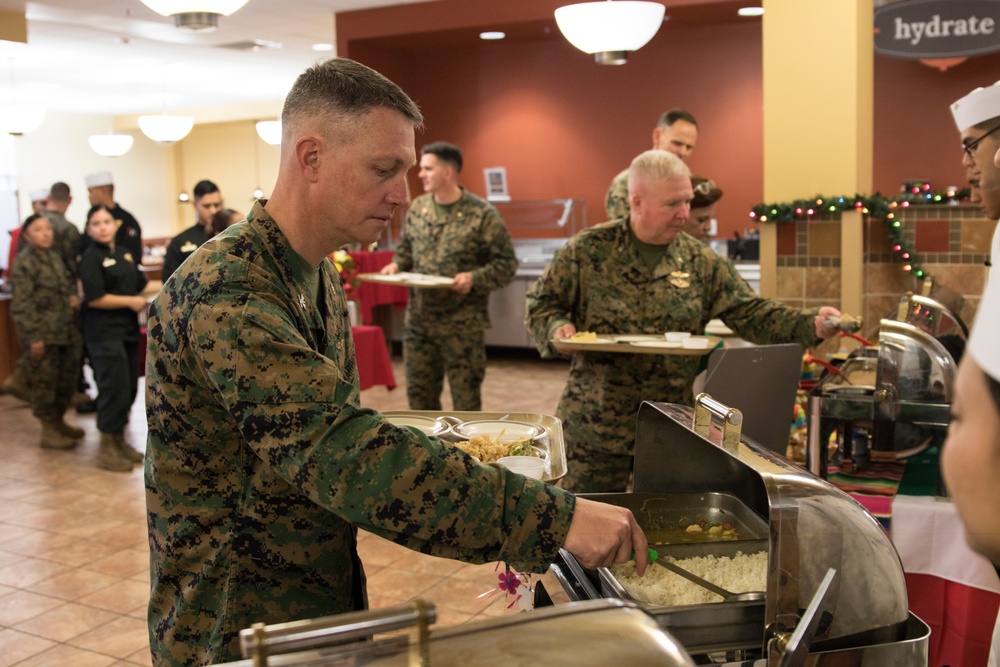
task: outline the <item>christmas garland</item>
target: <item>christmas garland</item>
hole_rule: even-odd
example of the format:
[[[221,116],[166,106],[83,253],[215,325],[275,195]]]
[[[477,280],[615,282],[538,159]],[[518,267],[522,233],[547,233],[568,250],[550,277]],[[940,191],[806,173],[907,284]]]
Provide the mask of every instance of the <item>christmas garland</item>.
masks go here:
[[[967,199],[970,193],[969,189],[951,189],[942,193],[931,193],[929,184],[924,183],[913,186],[908,192],[896,197],[888,198],[879,193],[868,196],[861,195],[832,197],[817,196],[810,199],[797,200],[789,203],[757,204],[748,215],[761,223],[807,221],[817,216],[847,210],[861,210],[863,214],[883,221],[894,251],[904,263],[903,269],[919,278],[924,278],[926,274],[914,252],[907,242],[900,221],[896,218],[895,209],[919,205],[940,205]]]

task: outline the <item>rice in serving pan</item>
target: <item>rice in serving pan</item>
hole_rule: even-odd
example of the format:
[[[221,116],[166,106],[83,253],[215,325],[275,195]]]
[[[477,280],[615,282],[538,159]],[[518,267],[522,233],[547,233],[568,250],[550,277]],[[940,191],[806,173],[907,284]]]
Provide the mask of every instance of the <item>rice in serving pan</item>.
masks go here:
[[[636,576],[634,560],[628,563],[613,565],[608,568],[622,586],[635,600],[643,603],[664,606],[688,605],[721,602],[722,597],[662,567],[649,563],[643,577]],[[710,555],[681,559],[670,559],[681,567],[725,589],[735,593],[766,590],[767,552],[746,555],[738,552],[732,557]]]

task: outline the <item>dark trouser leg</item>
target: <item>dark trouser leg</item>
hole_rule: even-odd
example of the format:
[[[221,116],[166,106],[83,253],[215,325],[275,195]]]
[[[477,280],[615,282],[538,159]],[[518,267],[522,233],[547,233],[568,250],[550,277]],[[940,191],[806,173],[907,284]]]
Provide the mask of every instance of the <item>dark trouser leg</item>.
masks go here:
[[[411,410],[440,410],[445,367],[440,340],[430,336],[426,336],[407,331],[404,335],[403,347],[408,401]]]
[[[633,466],[633,457],[628,454],[619,454],[576,446],[567,449],[567,475],[558,483],[562,488],[576,493],[625,492],[628,488]]]
[[[102,433],[117,433],[123,431],[128,421],[128,414],[135,396],[137,378],[132,375],[137,366],[137,361],[134,357],[135,343],[129,345],[119,340],[96,340],[90,339],[88,345],[98,391],[97,405],[98,409],[97,426]]]
[[[483,332],[448,336],[443,342],[445,353],[447,376],[455,411],[478,411],[482,410],[481,387],[486,371],[486,352]]]
[[[45,354],[41,358],[35,359],[28,355],[24,355],[26,373],[29,380],[29,388],[33,415],[40,420],[47,421],[62,416],[62,412],[57,409],[56,404],[57,398],[59,362],[60,353],[59,346],[46,346]]]

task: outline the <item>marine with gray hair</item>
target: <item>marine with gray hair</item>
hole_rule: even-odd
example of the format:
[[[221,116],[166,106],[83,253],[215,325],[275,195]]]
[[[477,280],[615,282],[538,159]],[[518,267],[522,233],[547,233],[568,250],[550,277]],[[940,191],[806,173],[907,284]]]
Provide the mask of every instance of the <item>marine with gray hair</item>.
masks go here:
[[[677,330],[701,335],[710,319],[719,318],[744,339],[757,343],[799,342],[807,348],[837,332],[825,322],[827,316],[841,314],[833,307],[799,310],[756,295],[728,259],[718,256],[710,247],[683,233],[693,195],[689,169],[677,156],[662,150],[649,150],[634,158],[629,170],[630,215],[581,231],[560,249],[528,294],[526,323],[542,356],[548,358],[559,354],[551,342],[583,331],[601,334],[658,335]],[[560,484],[573,492],[626,492],[633,466],[636,411],[644,400],[692,404],[692,382],[698,368],[699,356],[640,354],[583,351],[572,354],[568,380],[557,407],[557,416],[563,421],[569,471]]]

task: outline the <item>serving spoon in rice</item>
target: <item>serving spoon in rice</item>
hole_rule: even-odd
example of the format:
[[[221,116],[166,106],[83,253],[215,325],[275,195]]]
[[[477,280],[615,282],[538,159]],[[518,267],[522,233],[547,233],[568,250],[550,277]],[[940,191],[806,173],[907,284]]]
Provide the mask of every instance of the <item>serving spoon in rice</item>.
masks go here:
[[[650,548],[648,552],[650,562],[659,565],[720,596],[726,601],[756,601],[765,599],[766,595],[763,591],[754,591],[738,593],[734,593],[704,579],[666,559],[660,559],[657,551]]]

